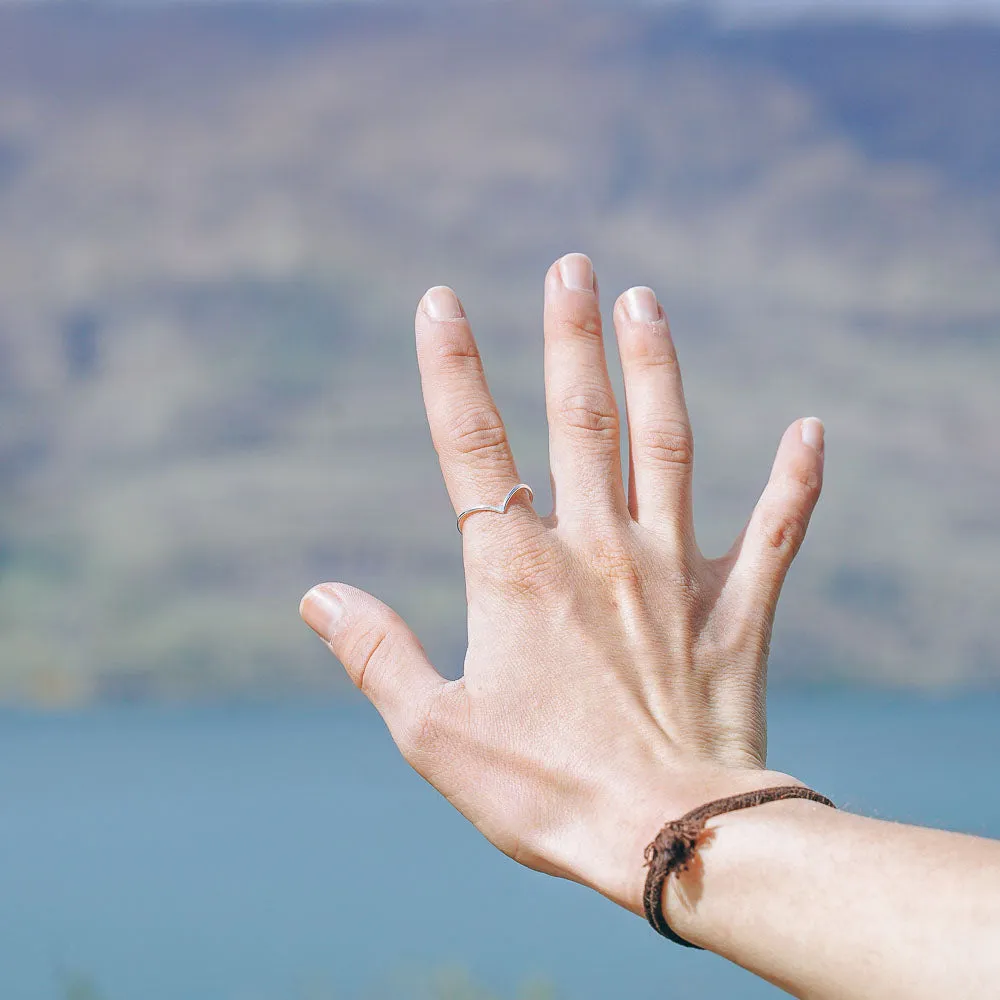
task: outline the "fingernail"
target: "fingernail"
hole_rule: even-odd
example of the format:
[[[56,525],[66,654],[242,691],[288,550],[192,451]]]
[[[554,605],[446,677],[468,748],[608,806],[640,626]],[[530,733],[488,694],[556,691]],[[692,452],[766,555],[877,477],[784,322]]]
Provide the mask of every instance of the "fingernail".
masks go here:
[[[822,454],[824,447],[824,427],[823,423],[819,418],[811,417],[803,420],[801,426],[801,436],[803,443],[812,448],[817,452]]]
[[[564,256],[559,262],[559,270],[564,286],[569,290],[594,292],[594,275],[592,263],[586,255],[578,253],[572,253]]]
[[[624,296],[624,303],[628,316],[633,322],[650,323],[660,321],[660,308],[656,294],[650,287],[640,286],[628,290]]]
[[[427,291],[422,300],[422,307],[429,317],[435,320],[441,321],[458,319],[464,316],[463,308],[453,290],[446,286],[435,286]]]
[[[300,614],[304,621],[324,640],[330,641],[344,612],[344,606],[338,598],[327,590],[321,587],[311,589],[303,598],[300,607]]]

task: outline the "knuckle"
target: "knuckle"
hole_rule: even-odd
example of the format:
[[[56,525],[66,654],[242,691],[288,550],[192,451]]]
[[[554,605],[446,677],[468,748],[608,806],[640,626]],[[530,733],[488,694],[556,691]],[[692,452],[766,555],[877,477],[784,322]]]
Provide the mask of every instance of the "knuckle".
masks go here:
[[[762,513],[762,533],[767,546],[781,555],[783,559],[790,561],[796,555],[806,536],[811,512],[820,492],[821,480],[818,472],[806,466],[789,471]]]
[[[492,557],[477,562],[481,572],[505,595],[535,598],[552,593],[564,577],[564,565],[558,548],[542,531],[525,538],[519,538],[517,544],[505,548],[498,559]]]
[[[598,573],[602,580],[628,592],[637,594],[641,592],[643,584],[643,574],[637,558],[626,541],[613,534],[609,535],[600,534],[586,545],[586,558],[591,567]]]
[[[433,698],[410,711],[394,737],[398,747],[405,759],[415,765],[432,755],[434,747],[441,741],[443,729],[442,716],[437,699]]]
[[[508,584],[516,592],[525,596],[536,596],[551,592],[561,577],[561,565],[551,545],[537,543],[524,545],[511,555],[508,565],[507,576]]]
[[[459,454],[468,457],[494,458],[505,454],[508,444],[506,431],[502,420],[496,410],[489,406],[477,405],[461,410],[451,421],[449,427],[449,438]]]
[[[706,610],[705,592],[696,572],[689,566],[679,566],[663,574],[662,593],[669,594],[671,603],[676,609],[679,620],[699,623],[699,628],[703,627]]]
[[[464,370],[468,368],[470,363],[476,368],[481,367],[481,360],[477,345],[471,336],[455,335],[455,331],[449,336],[446,328],[438,332],[433,341],[432,349],[437,362],[444,367],[457,367]]]
[[[561,325],[561,332],[565,337],[587,340],[603,340],[602,320],[598,310],[587,310],[565,320]]]
[[[665,337],[660,333],[652,334],[646,334],[634,337],[628,341],[627,350],[627,362],[641,370],[648,369],[678,369],[678,359],[672,339]]]
[[[649,426],[636,429],[633,434],[633,446],[635,457],[641,461],[645,461],[683,466],[692,466],[694,458],[694,447],[693,436],[689,427],[679,421],[669,421],[656,426]]]
[[[426,775],[441,755],[440,751],[451,743],[459,728],[457,702],[449,696],[446,689],[414,706],[394,737],[398,747],[406,760],[421,773]]]
[[[589,435],[596,434],[603,437],[612,437],[618,435],[618,415],[615,401],[609,392],[599,389],[592,389],[588,391],[574,393],[563,398],[560,402],[558,409],[559,416],[564,426],[574,431],[584,432]]]
[[[349,641],[348,650],[345,664],[353,682],[369,699],[374,700],[378,676],[382,669],[385,658],[390,655],[391,637],[391,623],[387,620],[377,620],[363,626]]]
[[[807,465],[794,466],[788,474],[788,484],[795,493],[809,497],[818,495],[821,485],[821,474],[815,467]]]
[[[763,532],[766,543],[770,549],[776,552],[784,559],[791,559],[798,551],[805,537],[807,525],[806,518],[798,512],[782,511],[766,514],[763,521]]]

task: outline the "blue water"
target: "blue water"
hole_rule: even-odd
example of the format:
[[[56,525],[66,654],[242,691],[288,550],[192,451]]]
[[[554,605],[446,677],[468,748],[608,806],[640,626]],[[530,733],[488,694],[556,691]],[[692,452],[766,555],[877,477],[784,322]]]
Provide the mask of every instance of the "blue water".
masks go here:
[[[368,706],[353,699],[338,705],[180,709],[124,708],[64,716],[0,714],[0,1000],[61,999],[72,976],[86,976],[107,1000],[285,1000],[408,995],[379,989],[416,971],[462,965],[479,982],[509,997],[528,978],[551,982],[564,1000],[724,998],[738,1000],[782,995],[713,956],[686,952],[657,939],[644,923],[586,890],[520,869],[492,848],[399,758],[380,722]],[[851,809],[1000,838],[1000,694],[936,701],[885,694],[783,692],[771,696],[771,765],[792,771]]]

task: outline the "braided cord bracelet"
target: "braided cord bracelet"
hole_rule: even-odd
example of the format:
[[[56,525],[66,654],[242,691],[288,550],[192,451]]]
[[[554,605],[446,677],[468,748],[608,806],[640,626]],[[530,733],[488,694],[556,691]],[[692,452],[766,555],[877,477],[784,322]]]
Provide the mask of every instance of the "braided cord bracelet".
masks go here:
[[[680,937],[670,927],[662,911],[662,897],[667,878],[675,872],[684,872],[690,866],[708,820],[719,815],[783,799],[807,799],[836,809],[835,803],[819,793],[803,786],[783,786],[756,790],[709,802],[666,824],[645,850],[645,863],[648,869],[643,896],[644,912],[647,920],[659,934],[680,945],[699,950],[703,950]]]

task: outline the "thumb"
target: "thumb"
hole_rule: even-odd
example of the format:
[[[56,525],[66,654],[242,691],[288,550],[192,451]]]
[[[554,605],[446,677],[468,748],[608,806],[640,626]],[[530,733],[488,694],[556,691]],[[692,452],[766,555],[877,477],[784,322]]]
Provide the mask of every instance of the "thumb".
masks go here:
[[[385,604],[364,591],[342,584],[325,583],[312,588],[302,599],[300,613],[305,622],[314,630],[343,664],[355,685],[364,693],[379,711],[397,742],[423,717],[430,699],[439,693],[445,682],[428,660],[418,639],[400,616]]]
[[[822,422],[814,417],[795,422],[782,437],[768,482],[741,537],[736,542],[729,558],[734,561],[730,581],[739,584],[733,589],[773,615],[786,574],[804,539],[809,521],[820,495],[824,464],[824,430]]]

